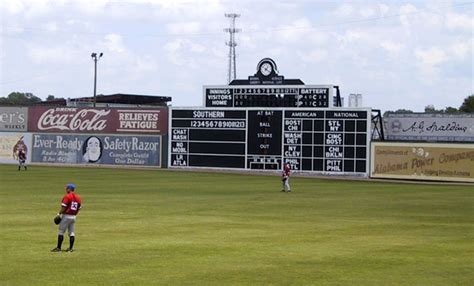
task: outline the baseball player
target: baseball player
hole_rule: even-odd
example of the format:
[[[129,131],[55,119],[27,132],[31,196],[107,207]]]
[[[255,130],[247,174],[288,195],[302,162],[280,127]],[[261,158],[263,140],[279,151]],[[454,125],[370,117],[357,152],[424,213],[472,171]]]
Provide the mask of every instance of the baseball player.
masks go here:
[[[14,159],[18,159],[19,164],[18,169],[20,172],[22,165],[26,171],[27,169],[27,168],[25,164],[26,160],[27,154],[28,149],[26,144],[24,143],[23,138],[25,137],[21,136],[14,146],[13,149],[13,157]]]
[[[26,153],[23,149],[19,149],[21,150],[18,150],[18,154],[17,155],[19,164],[18,169],[19,172],[21,169],[21,167],[24,167],[25,172],[27,170],[26,161]]]
[[[81,200],[79,196],[75,193],[76,186],[70,183],[66,185],[65,189],[67,194],[63,198],[61,204],[61,208],[57,216],[61,217],[59,224],[58,238],[57,243],[57,247],[51,250],[53,252],[60,252],[66,229],[68,230],[69,238],[69,248],[65,251],[72,252],[75,240],[75,234],[74,229],[77,215],[81,208]]]
[[[289,166],[288,162],[286,165],[285,163],[282,172],[282,192],[291,192],[291,188],[289,184],[289,178],[291,174],[290,164]]]

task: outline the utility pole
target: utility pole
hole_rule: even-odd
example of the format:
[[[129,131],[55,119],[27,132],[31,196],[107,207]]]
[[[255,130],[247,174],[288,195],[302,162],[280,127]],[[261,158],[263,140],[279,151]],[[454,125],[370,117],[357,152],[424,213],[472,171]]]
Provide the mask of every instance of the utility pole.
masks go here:
[[[229,41],[225,43],[227,44],[225,45],[229,46],[229,56],[228,77],[228,82],[229,84],[232,80],[236,79],[236,59],[235,48],[237,44],[235,40],[235,33],[237,33],[241,31],[241,29],[236,29],[235,26],[235,19],[241,15],[239,14],[232,13],[230,14],[225,14],[225,18],[230,18],[230,28],[228,28],[224,29],[224,31],[229,33]]]
[[[97,74],[97,62],[103,55],[102,51],[98,56],[97,53],[92,53],[91,56],[94,62],[94,82],[93,99],[93,107],[96,107],[96,92]]]

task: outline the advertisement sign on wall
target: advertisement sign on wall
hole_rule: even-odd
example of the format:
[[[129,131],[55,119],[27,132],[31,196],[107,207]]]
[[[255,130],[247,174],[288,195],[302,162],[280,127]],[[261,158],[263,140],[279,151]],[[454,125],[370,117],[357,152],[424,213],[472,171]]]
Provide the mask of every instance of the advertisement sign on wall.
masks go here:
[[[390,143],[374,142],[371,147],[372,154],[371,169],[371,177],[380,178],[413,179],[474,182],[474,144],[453,144],[431,143]]]
[[[27,131],[28,115],[28,108],[24,107],[0,107],[0,131]]]
[[[18,160],[17,155],[19,149],[23,149],[26,154],[26,161],[27,163],[31,162],[31,134],[27,133],[0,132],[0,163],[9,164],[18,164]]]
[[[463,142],[474,142],[474,114],[438,114],[416,113],[401,114],[395,113],[390,113],[384,118],[386,139],[390,140],[411,141],[435,141],[450,142],[454,141]]]
[[[166,134],[168,123],[168,112],[167,108],[148,109],[121,109],[99,108],[50,107],[37,106],[29,108],[28,125],[28,130],[32,132],[83,133],[137,133],[160,134]]]
[[[39,163],[66,164],[95,164],[118,165],[150,166],[161,167],[161,136],[143,135],[103,135],[91,134],[87,135],[79,134],[40,134],[36,133],[32,135],[32,162]]]

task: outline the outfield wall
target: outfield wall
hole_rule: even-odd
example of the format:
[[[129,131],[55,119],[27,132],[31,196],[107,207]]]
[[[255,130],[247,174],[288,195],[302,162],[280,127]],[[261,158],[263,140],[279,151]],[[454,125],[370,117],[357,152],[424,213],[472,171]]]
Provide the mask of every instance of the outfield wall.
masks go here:
[[[121,108],[88,108],[35,106],[31,107],[0,107],[0,163],[9,164],[18,164],[15,154],[15,146],[22,145],[27,154],[27,163],[40,164],[93,165],[133,166],[154,167],[166,167],[167,163],[168,137],[168,107],[162,107],[153,109]]]
[[[80,134],[54,134],[32,133],[32,154],[31,162],[36,163],[61,164],[85,164],[108,165],[138,166],[161,167],[161,154],[162,144],[161,135],[112,135],[92,134],[88,135]]]
[[[31,152],[32,148],[31,147],[31,133],[23,132],[0,132],[0,164],[18,164],[18,160],[15,156],[14,152],[16,144],[22,144],[25,146],[27,154]],[[31,161],[31,156],[27,156],[26,162],[28,165]]]
[[[385,139],[395,141],[411,141],[434,142],[454,142],[458,143],[467,142],[474,142],[474,114],[470,113],[455,114],[433,113],[388,113],[384,118],[384,123]]]
[[[411,143],[389,142],[373,142],[371,145],[371,171],[370,176],[374,178],[408,179],[417,180],[449,181],[468,182],[474,182],[474,144],[454,144],[432,143]]]

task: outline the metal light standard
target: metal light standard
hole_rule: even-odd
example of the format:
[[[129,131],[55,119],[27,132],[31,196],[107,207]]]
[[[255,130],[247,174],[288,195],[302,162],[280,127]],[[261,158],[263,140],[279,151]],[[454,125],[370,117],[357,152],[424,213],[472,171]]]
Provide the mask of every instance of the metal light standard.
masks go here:
[[[103,55],[102,51],[98,56],[97,53],[92,53],[91,56],[94,62],[94,84],[93,101],[93,107],[96,107],[96,92],[97,74],[97,62]]]

